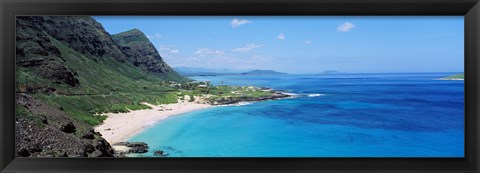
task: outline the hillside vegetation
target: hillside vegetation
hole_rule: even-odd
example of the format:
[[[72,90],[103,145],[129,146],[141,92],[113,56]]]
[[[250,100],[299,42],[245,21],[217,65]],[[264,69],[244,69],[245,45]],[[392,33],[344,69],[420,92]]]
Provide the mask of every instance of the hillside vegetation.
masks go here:
[[[176,90],[165,85],[165,81],[187,81],[166,64],[153,46],[142,32],[138,30],[134,30],[118,34],[112,39],[99,23],[89,17],[19,17],[17,21],[17,53],[17,84],[27,87],[24,90],[56,106],[61,107],[76,118],[92,125],[98,125],[104,118],[95,114],[106,112],[122,112],[144,108],[139,102],[144,101],[156,104],[161,103],[175,102],[170,91]]]
[[[176,102],[176,97],[172,91],[178,90],[169,86],[167,81],[186,82],[187,79],[179,75],[165,63],[148,39],[131,39],[123,34],[119,34],[115,40],[104,29],[102,25],[90,17],[82,16],[19,16],[16,21],[16,76],[17,95],[16,118],[16,140],[17,156],[80,157],[111,157],[115,154],[109,143],[93,130],[93,126],[101,123],[106,117],[101,114],[107,112],[126,112],[130,110],[145,109],[150,108],[139,103],[145,101],[155,104]],[[139,30],[135,30],[132,38],[145,36]]]
[[[16,119],[16,140],[17,156],[92,157],[110,157],[115,155],[109,143],[102,138],[100,134],[94,131],[93,127],[102,123],[107,117],[103,114],[109,112],[115,113],[143,109],[150,109],[150,107],[140,103],[145,102],[155,105],[170,103],[175,103],[186,95],[206,97],[208,103],[215,104],[228,104],[243,101],[252,101],[287,97],[273,91],[250,87],[213,86],[206,82],[194,82],[180,75],[164,61],[154,46],[140,30],[134,29],[114,35],[107,33],[101,24],[90,17],[84,16],[19,16],[16,21],[16,79],[17,96]]]

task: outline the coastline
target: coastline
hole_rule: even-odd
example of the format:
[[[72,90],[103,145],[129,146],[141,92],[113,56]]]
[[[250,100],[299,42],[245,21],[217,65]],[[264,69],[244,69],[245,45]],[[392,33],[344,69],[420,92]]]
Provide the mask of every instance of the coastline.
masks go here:
[[[117,150],[123,151],[125,148],[121,146],[117,146],[114,144],[121,142],[126,142],[130,138],[156,123],[172,116],[180,115],[181,114],[203,109],[213,107],[213,105],[196,102],[187,102],[182,102],[171,104],[165,104],[157,106],[146,103],[141,103],[151,107],[153,109],[138,110],[132,111],[125,113],[106,113],[107,117],[102,124],[95,127],[95,131],[100,133],[105,140],[106,140]]]
[[[107,117],[102,123],[94,128],[96,132],[99,132],[106,141],[111,144],[114,150],[119,153],[128,153],[131,148],[127,147],[125,143],[128,139],[150,127],[153,125],[170,117],[194,111],[213,107],[224,106],[237,106],[246,105],[254,102],[296,97],[296,95],[278,92],[272,96],[268,96],[252,98],[245,98],[243,97],[232,100],[224,100],[214,103],[207,102],[204,97],[198,97],[194,96],[194,101],[190,102],[190,96],[185,95],[184,99],[177,99],[178,103],[157,105],[158,106],[147,103],[141,103],[150,107],[152,109],[135,110],[125,113],[104,113]],[[148,145],[140,141],[136,141],[135,143],[143,145],[148,148]]]

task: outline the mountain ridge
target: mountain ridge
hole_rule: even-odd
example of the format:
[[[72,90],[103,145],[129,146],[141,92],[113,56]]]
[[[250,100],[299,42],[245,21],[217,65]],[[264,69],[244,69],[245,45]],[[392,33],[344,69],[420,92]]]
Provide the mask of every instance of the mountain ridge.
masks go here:
[[[100,124],[106,118],[102,112],[121,112],[148,108],[139,104],[143,101],[154,103],[170,103],[176,101],[169,87],[164,84],[170,81],[186,81],[187,79],[179,75],[164,62],[162,58],[153,46],[148,40],[139,40],[139,45],[150,45],[142,49],[137,49],[127,41],[123,46],[116,43],[110,34],[106,32],[102,25],[89,16],[17,16],[16,21],[16,117],[16,144],[17,156],[86,157],[111,157],[115,155],[110,144],[93,130],[93,126]],[[138,57],[145,55],[139,65],[134,64]],[[141,66],[142,63],[153,63],[151,67],[147,66]],[[128,50],[122,50],[118,47],[128,47]]]
[[[112,35],[112,38],[119,48],[127,58],[125,59],[130,62],[136,66],[148,72],[156,74],[165,74],[166,77],[162,78],[170,79],[181,78],[180,75],[165,62],[157,50],[144,33],[138,29],[135,28],[127,31]]]

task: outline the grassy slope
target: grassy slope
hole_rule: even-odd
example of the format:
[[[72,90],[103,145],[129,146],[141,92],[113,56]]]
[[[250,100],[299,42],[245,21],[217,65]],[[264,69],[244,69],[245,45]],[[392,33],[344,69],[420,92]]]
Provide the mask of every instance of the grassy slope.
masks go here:
[[[92,57],[88,57],[66,46],[53,38],[52,39],[54,44],[61,52],[67,66],[77,73],[76,77],[79,81],[81,85],[74,87],[60,83],[54,83],[47,79],[38,76],[34,72],[27,68],[17,67],[17,81],[22,84],[28,78],[29,85],[44,86],[48,86],[57,89],[57,94],[49,94],[41,93],[33,94],[34,97],[39,98],[46,101],[52,105],[62,109],[78,120],[85,122],[91,125],[99,125],[106,117],[100,114],[107,112],[128,112],[129,110],[148,109],[148,106],[139,103],[146,102],[153,104],[176,103],[178,98],[184,95],[197,96],[205,94],[213,94],[212,101],[225,98],[248,97],[255,97],[271,95],[271,93],[261,91],[257,88],[253,90],[246,87],[239,87],[219,86],[211,88],[207,90],[197,88],[192,84],[187,84],[192,86],[180,89],[169,87],[164,78],[177,77],[173,76],[159,77],[158,74],[150,74],[136,67],[130,63],[122,63],[117,61],[113,58],[104,58],[96,59]],[[181,83],[184,85],[188,83]]]
[[[127,31],[116,34],[113,34],[112,37],[115,41],[118,44],[122,46],[129,46],[129,43],[134,42],[149,42],[149,39],[145,36],[139,34],[136,36],[125,37],[125,35],[128,35],[133,32],[140,33],[141,33],[141,31],[137,29],[134,29]]]
[[[43,99],[54,105],[62,108],[76,118],[92,125],[96,125],[102,122],[106,118],[103,116],[98,116],[94,114],[105,112],[126,112],[129,110],[144,109],[149,107],[138,103],[146,101],[153,104],[168,103],[176,102],[176,98],[173,92],[177,90],[163,85],[162,84],[162,79],[147,73],[137,68],[132,64],[128,63],[121,63],[111,58],[106,58],[95,60],[77,52],[57,41],[51,38],[54,42],[55,46],[59,48],[68,66],[78,73],[78,77],[81,86],[71,87],[65,84],[61,84],[53,83],[48,80],[38,76],[27,68],[17,68],[17,79],[22,84],[27,76],[29,85],[37,85],[50,86],[57,89],[58,93],[63,93],[66,95],[42,94],[35,94],[36,97]],[[77,94],[74,96],[69,94]]]

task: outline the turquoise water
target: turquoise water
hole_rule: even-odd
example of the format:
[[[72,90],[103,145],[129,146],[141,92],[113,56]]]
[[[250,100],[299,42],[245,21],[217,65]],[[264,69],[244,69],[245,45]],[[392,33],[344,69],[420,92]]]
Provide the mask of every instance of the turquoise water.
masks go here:
[[[150,157],[156,149],[166,151],[170,157],[464,157],[464,81],[433,80],[452,73],[427,73],[423,74],[351,74],[329,75],[292,75],[270,76],[224,76],[194,77],[198,80],[209,80],[214,84],[243,85],[265,86],[297,94],[298,98],[259,102],[238,106],[224,106],[210,108],[172,117],[160,122],[129,140],[147,142],[150,147],[150,152],[133,156]]]

